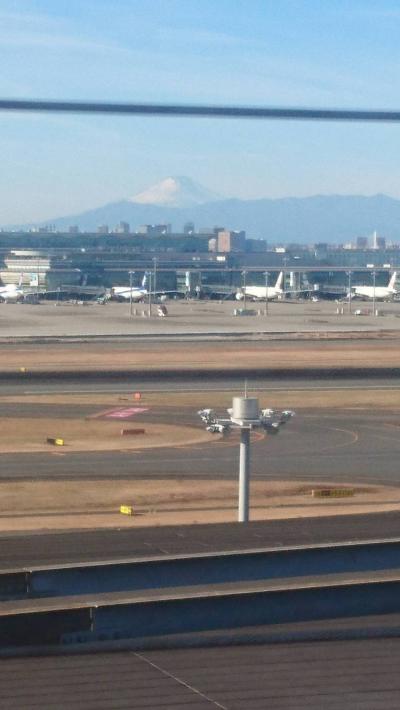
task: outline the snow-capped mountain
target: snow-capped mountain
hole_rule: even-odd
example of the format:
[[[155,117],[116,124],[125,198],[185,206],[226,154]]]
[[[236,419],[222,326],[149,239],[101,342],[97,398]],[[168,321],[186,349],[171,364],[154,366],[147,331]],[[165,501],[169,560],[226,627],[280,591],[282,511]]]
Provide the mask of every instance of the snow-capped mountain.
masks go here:
[[[223,199],[222,197],[189,178],[184,176],[177,176],[166,178],[142,192],[130,198],[128,202],[144,205],[150,205],[166,207],[185,208],[216,201]]]
[[[131,198],[111,203],[76,214],[49,218],[46,222],[11,225],[2,228],[17,230],[53,224],[59,231],[68,230],[70,225],[78,225],[82,231],[96,231],[98,225],[109,225],[111,230],[122,221],[128,222],[133,232],[141,225],[152,224],[171,224],[173,232],[181,232],[185,223],[194,222],[196,229],[206,228],[210,230],[216,225],[223,225],[228,229],[245,230],[248,236],[265,239],[270,243],[345,243],[360,235],[367,235],[376,230],[390,240],[400,241],[400,200],[380,194],[371,196],[347,195],[318,195],[302,198],[290,197],[275,199],[244,200],[232,198],[222,198],[187,177],[169,177],[145,191]]]

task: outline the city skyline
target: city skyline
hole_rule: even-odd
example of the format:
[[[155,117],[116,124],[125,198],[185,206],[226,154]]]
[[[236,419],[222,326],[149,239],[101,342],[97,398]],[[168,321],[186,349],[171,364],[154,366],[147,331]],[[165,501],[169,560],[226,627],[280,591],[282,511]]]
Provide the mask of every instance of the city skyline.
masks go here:
[[[111,6],[102,0],[81,2],[19,1],[3,0],[0,10],[2,75],[0,79],[1,98],[38,98],[125,101],[301,106],[399,109],[396,102],[400,53],[397,42],[400,14],[397,4],[388,0],[340,1],[321,10],[319,1],[243,2],[181,0],[154,1],[151,6],[141,2],[118,0]],[[2,166],[0,185],[3,224],[48,220],[57,215],[76,213],[114,200],[125,199],[170,174],[188,174],[222,196],[251,199],[328,194],[385,194],[400,198],[398,179],[399,127],[394,125],[331,124],[255,121],[26,115],[0,115]]]

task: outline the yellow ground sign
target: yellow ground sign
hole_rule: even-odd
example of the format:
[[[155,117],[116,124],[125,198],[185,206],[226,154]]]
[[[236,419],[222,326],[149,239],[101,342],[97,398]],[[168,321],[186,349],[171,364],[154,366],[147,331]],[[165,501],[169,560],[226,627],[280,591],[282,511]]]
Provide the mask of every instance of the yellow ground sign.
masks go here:
[[[312,497],[317,497],[321,498],[330,497],[336,498],[345,497],[350,497],[355,495],[354,489],[350,488],[332,488],[328,489],[312,489]]]
[[[65,442],[63,438],[49,438],[48,436],[47,441],[47,443],[57,446],[64,446],[65,444]]]
[[[133,508],[132,506],[122,505],[120,507],[120,513],[122,514],[129,515],[133,515],[134,513]]]

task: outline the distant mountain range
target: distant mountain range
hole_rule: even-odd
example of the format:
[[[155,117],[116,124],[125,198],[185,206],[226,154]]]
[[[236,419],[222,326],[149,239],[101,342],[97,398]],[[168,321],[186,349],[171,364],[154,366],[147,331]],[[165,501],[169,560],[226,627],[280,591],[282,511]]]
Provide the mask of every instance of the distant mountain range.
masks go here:
[[[369,236],[374,230],[391,241],[400,241],[400,200],[380,194],[368,197],[364,196],[320,195],[302,198],[262,199],[254,200],[224,199],[187,177],[169,177],[130,199],[112,203],[82,213],[49,220],[45,224],[54,224],[58,230],[67,230],[70,225],[78,225],[82,231],[95,231],[99,224],[108,224],[112,229],[121,221],[128,222],[134,231],[142,224],[153,224],[170,223],[174,231],[181,231],[185,222],[192,221],[197,229],[217,226],[246,231],[248,237],[262,238],[271,243],[314,243],[318,242],[341,243],[355,240],[357,236]],[[38,226],[30,224],[22,227]]]
[[[222,196],[215,193],[189,178],[184,176],[168,177],[144,191],[132,197],[129,201],[136,204],[178,208],[191,208],[201,204],[222,200]]]

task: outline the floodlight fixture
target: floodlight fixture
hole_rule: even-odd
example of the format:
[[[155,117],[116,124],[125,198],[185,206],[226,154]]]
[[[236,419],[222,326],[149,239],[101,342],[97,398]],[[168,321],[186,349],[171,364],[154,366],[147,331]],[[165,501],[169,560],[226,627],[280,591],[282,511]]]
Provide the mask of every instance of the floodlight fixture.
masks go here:
[[[269,435],[276,435],[279,431],[281,426],[291,419],[295,413],[290,410],[277,411],[269,408],[260,410],[258,398],[246,397],[234,397],[232,407],[226,410],[230,418],[223,418],[218,416],[213,409],[207,408],[198,411],[198,414],[206,425],[206,430],[212,433],[226,434],[232,429],[240,429],[239,475],[238,518],[238,522],[249,522],[250,467],[250,436],[252,429],[263,428]]]

